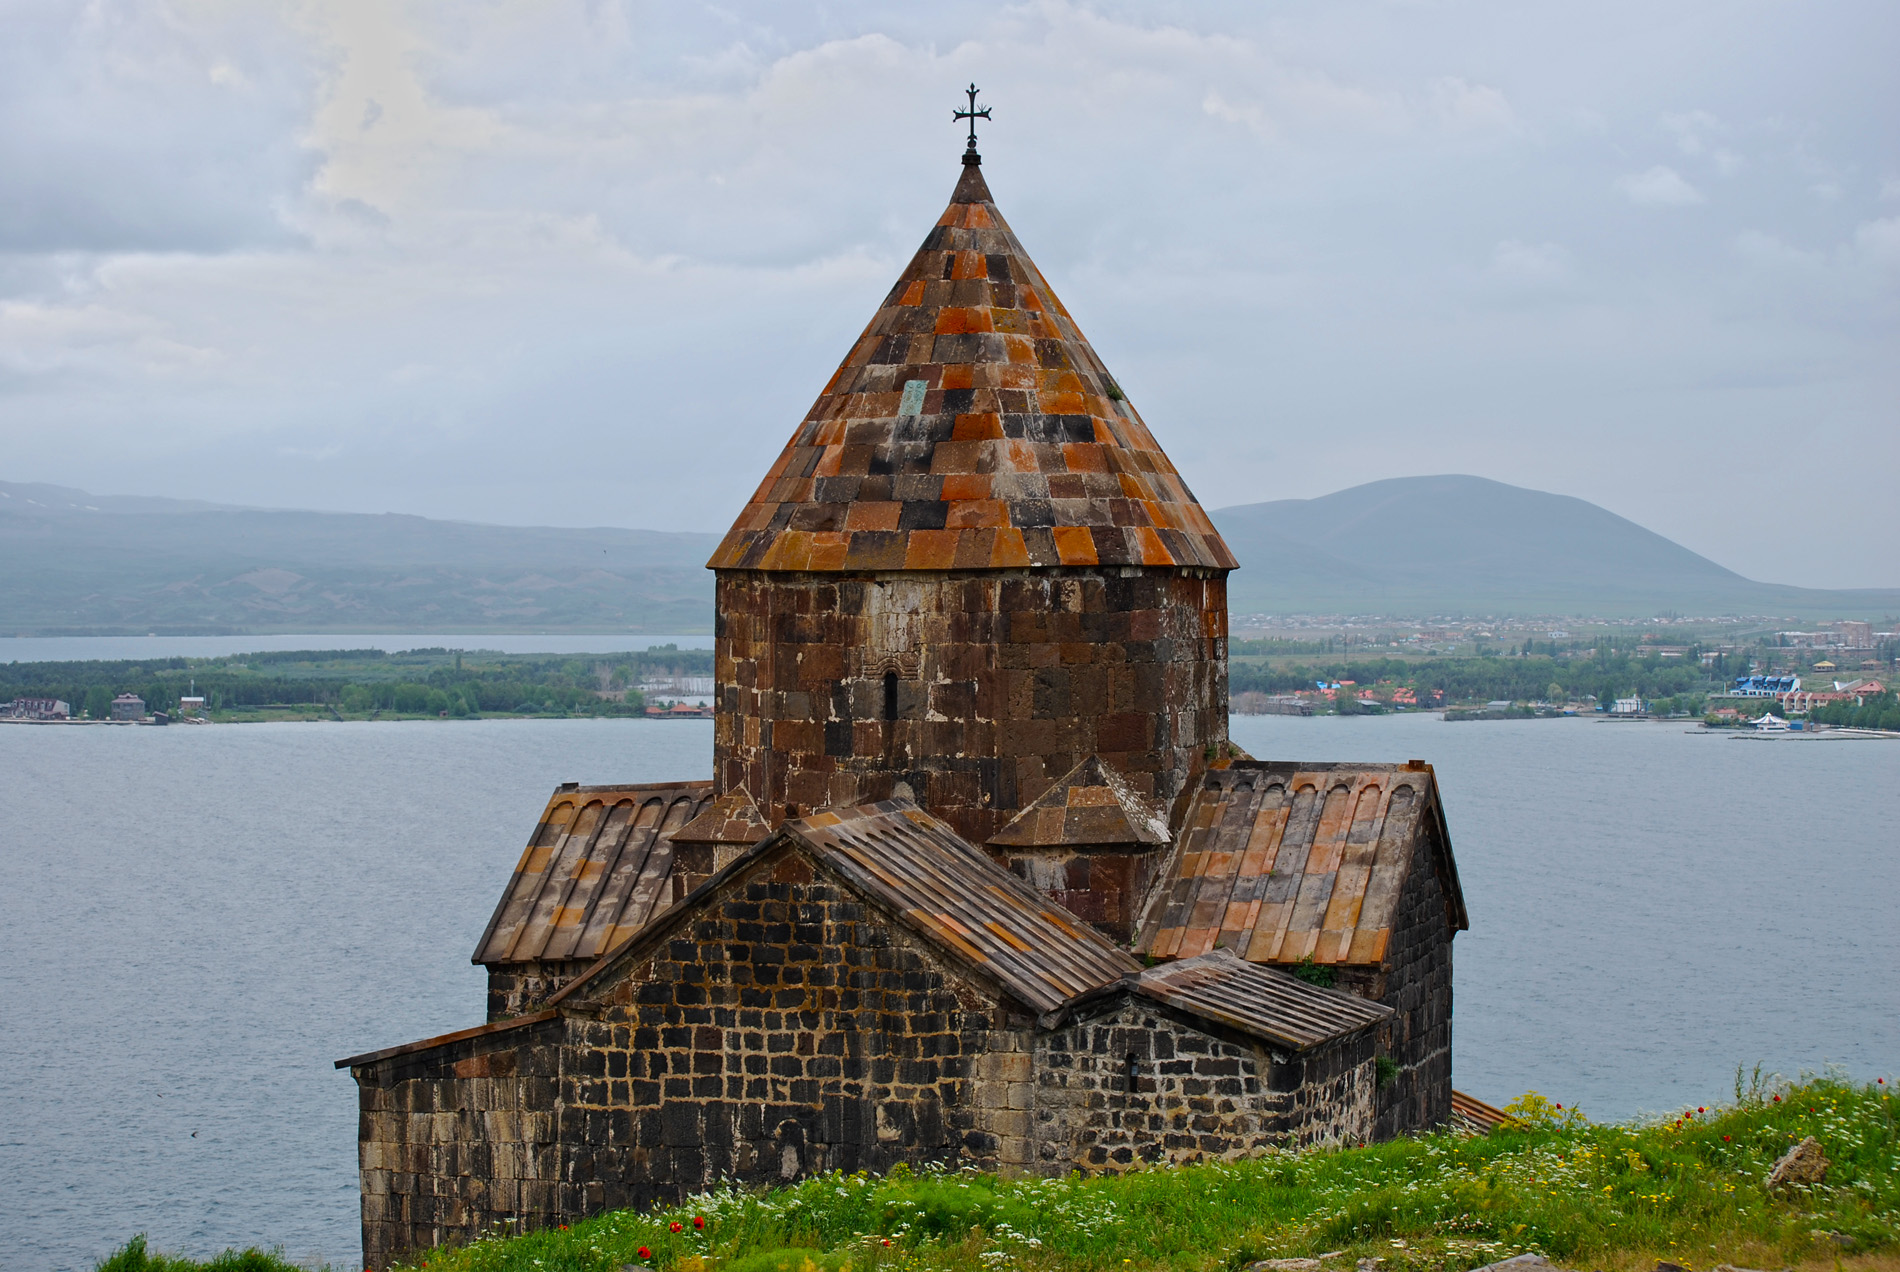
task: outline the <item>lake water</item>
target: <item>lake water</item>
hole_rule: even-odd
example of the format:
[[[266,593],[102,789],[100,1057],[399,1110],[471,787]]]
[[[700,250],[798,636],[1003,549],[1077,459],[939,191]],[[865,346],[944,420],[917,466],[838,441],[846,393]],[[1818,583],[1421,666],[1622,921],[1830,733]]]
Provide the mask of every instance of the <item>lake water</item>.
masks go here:
[[[611,653],[642,650],[658,645],[674,644],[681,648],[713,648],[711,634],[673,635],[613,634],[577,635],[499,634],[317,634],[206,636],[0,637],[0,663],[93,660],[134,660],[179,657],[217,657],[244,653],[290,650],[380,649],[390,653],[419,648],[457,648],[517,654]]]
[[[712,731],[705,721],[499,720],[477,722],[253,725],[172,729],[0,728],[0,1187],[9,1221],[4,1265],[28,1272],[82,1268],[138,1230],[157,1248],[203,1255],[232,1244],[281,1244],[291,1257],[356,1267],[355,1090],[333,1059],[481,1022],[484,981],[467,957],[554,784],[681,779],[709,772]],[[1900,816],[1900,743],[1716,738],[1668,726],[1565,720],[1449,724],[1421,717],[1235,718],[1235,739],[1259,757],[1433,761],[1439,774],[1473,925],[1456,943],[1456,1083],[1496,1103],[1532,1087],[1609,1119],[1724,1098],[1738,1062],[1792,1073],[1837,1062],[1859,1077],[1891,1073],[1900,1054]]]

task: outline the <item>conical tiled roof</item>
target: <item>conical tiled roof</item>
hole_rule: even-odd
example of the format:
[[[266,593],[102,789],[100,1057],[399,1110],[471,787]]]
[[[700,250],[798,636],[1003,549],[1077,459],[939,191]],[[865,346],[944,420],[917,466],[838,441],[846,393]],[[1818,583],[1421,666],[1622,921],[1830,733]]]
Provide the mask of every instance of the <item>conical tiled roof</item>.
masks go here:
[[[966,166],[946,211],[793,436],[708,564],[711,568],[798,571],[936,570],[1121,564],[1232,569],[1237,563],[1211,522],[1000,215],[978,167]]]

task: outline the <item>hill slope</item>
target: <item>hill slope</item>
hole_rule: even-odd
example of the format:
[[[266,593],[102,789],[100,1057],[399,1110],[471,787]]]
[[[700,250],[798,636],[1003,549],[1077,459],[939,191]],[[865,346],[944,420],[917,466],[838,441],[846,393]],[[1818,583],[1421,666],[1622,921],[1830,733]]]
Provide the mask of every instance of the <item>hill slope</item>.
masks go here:
[[[152,498],[102,498],[62,487],[0,483],[0,634],[255,631],[705,631],[711,624],[711,576],[702,568],[718,536],[638,530],[495,526],[403,516],[264,510]]]
[[[1589,502],[1470,476],[1447,475],[1381,480],[1309,500],[1286,500],[1214,510],[1211,514],[1243,568],[1230,578],[1230,606],[1235,613],[1475,613],[1647,615],[1663,612],[1871,618],[1900,610],[1900,589],[1829,591],[1754,582]]]
[[[704,632],[711,625],[712,575],[702,567],[719,540],[716,535],[607,528],[510,527],[405,516],[269,510],[148,497],[102,497],[62,487],[0,482],[0,635],[253,632]],[[1753,582],[1588,502],[1463,475],[1383,480],[1310,500],[1289,500],[1223,509],[1211,514],[1243,566],[1229,581],[1234,613],[1487,614],[1756,614],[1808,618],[1881,617],[1900,612],[1900,590],[1820,591]]]

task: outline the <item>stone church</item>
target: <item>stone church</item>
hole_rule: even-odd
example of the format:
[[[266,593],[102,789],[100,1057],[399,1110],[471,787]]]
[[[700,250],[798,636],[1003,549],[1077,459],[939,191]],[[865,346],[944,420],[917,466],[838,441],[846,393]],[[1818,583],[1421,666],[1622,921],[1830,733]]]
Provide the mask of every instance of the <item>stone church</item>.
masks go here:
[[[489,975],[487,1024],[343,1060],[359,1085],[363,1241],[367,1267],[501,1223],[530,1228],[679,1197],[724,1178],[757,1183],[924,1161],[1051,1174],[1236,1157],[1278,1146],[1384,1138],[1451,1118],[1452,939],[1467,919],[1434,776],[1427,764],[1256,762],[1227,740],[1227,545],[996,208],[972,146],[946,210],[768,471],[712,559],[717,591],[715,764],[710,782],[555,789],[474,953]]]

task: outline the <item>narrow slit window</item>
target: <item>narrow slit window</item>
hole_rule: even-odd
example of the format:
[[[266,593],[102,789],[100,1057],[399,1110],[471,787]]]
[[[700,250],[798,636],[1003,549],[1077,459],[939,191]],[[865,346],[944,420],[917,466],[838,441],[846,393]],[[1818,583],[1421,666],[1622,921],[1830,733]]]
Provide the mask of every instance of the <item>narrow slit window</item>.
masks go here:
[[[1132,1094],[1137,1093],[1139,1086],[1140,1064],[1139,1057],[1134,1053],[1128,1053],[1126,1061],[1126,1073],[1127,1093]]]
[[[883,718],[887,721],[895,721],[898,717],[898,676],[895,670],[886,670],[883,679]]]

